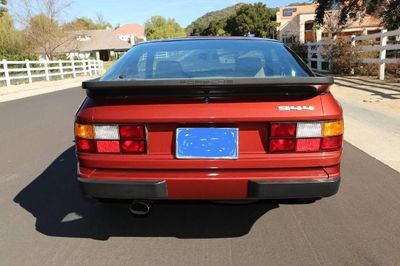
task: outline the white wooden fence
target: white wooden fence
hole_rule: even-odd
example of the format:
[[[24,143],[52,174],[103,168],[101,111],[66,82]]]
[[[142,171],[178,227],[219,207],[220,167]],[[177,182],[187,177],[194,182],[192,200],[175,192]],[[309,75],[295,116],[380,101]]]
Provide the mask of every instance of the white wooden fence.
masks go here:
[[[379,79],[384,81],[385,73],[385,64],[390,63],[400,63],[400,58],[387,58],[387,51],[400,51],[400,29],[392,31],[383,30],[379,33],[357,36],[354,35],[349,38],[351,45],[361,52],[375,51],[379,51],[379,58],[360,58],[359,62],[369,64],[379,64]],[[328,57],[323,47],[331,44],[334,40],[326,42],[307,43],[308,49],[308,64],[311,68],[320,72],[329,72],[330,70]],[[394,43],[388,45],[388,37],[394,37]],[[367,45],[360,44],[361,41],[370,41]],[[379,42],[375,41],[379,38]]]
[[[86,75],[90,76],[103,74],[103,61],[99,60],[69,60],[47,61],[12,61],[2,60],[0,63],[0,86],[9,86],[13,84],[30,83],[41,80],[62,79],[69,77],[76,77],[79,75]]]

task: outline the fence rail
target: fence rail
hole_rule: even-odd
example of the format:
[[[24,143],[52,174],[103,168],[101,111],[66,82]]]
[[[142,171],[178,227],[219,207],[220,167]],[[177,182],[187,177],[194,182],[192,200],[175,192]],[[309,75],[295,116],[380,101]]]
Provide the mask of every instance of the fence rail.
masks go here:
[[[355,46],[358,52],[379,52],[379,58],[360,58],[358,62],[368,64],[379,64],[379,79],[384,81],[385,75],[385,64],[400,63],[400,58],[387,58],[387,51],[400,51],[400,30],[388,31],[385,29],[380,32],[368,35],[356,36],[354,35],[349,38],[349,41],[354,48]],[[313,69],[319,72],[330,72],[330,63],[324,48],[334,42],[334,40],[326,42],[321,42],[307,43],[308,53],[307,57],[308,59],[308,65]],[[388,44],[388,37],[395,37],[395,42],[397,43]],[[370,41],[366,46],[360,41]]]
[[[76,77],[79,75],[85,75],[92,76],[101,74],[103,71],[103,61],[99,60],[69,60],[47,61],[12,61],[2,60],[0,63],[0,86],[9,86],[13,84],[30,83],[40,80],[46,80],[48,81],[55,78],[62,79],[69,77]]]

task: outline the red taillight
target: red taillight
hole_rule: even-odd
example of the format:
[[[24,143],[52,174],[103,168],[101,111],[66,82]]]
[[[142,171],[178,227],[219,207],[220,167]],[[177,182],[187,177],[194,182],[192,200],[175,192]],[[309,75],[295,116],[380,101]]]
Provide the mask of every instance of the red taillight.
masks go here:
[[[77,151],[81,152],[98,153],[124,153],[141,154],[146,153],[146,148],[147,138],[145,132],[145,127],[142,125],[117,125],[113,124],[85,125],[75,123],[75,134]]]
[[[341,148],[342,144],[342,140],[343,140],[342,136],[337,136],[335,137],[327,137],[322,139],[321,148],[321,150],[327,151],[332,150],[336,150]]]
[[[270,134],[269,150],[271,153],[286,152],[318,152],[339,150],[342,148],[343,132],[343,120],[336,120],[332,121],[316,121],[289,123],[285,122],[281,123],[272,123],[270,127]]]
[[[92,140],[83,139],[79,139],[77,140],[76,141],[76,147],[78,151],[83,152],[95,152],[95,142]]]
[[[145,151],[145,141],[141,140],[124,140],[126,141],[122,141],[121,146],[122,152],[129,153],[144,153]]]
[[[97,152],[102,153],[119,153],[120,151],[120,146],[119,141],[96,141],[97,151]]]
[[[308,138],[310,139],[305,138],[303,139],[297,139],[296,151],[299,152],[315,152],[319,151],[321,142],[321,139],[319,138]]]
[[[271,137],[295,137],[296,135],[296,130],[297,124],[295,123],[283,123],[281,124],[272,124],[271,127]]]
[[[294,139],[272,139],[270,142],[270,152],[290,152],[295,151],[296,145],[296,140]]]
[[[145,137],[145,131],[143,126],[137,125],[120,125],[119,128],[120,137],[123,139],[144,139]]]

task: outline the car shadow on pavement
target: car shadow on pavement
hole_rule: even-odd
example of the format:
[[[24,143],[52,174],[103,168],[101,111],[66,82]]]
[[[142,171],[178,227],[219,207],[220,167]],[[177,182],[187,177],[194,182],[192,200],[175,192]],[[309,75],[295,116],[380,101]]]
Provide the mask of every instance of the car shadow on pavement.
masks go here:
[[[255,222],[267,212],[280,206],[275,202],[262,201],[245,205],[237,205],[217,204],[205,201],[166,201],[156,202],[151,213],[146,217],[140,218],[132,216],[128,210],[128,203],[103,204],[91,199],[87,199],[81,194],[76,177],[76,161],[73,146],[64,152],[39,176],[15,196],[14,201],[33,215],[36,219],[36,229],[45,235],[63,237],[90,238],[100,240],[104,240],[114,236],[141,237],[166,237],[189,238],[216,238],[239,237],[247,234]]]
[[[386,99],[399,99],[400,97],[400,92],[386,93],[379,90],[381,89],[373,88],[377,86],[373,86],[368,88],[363,87],[366,85],[361,85],[353,83],[344,83],[339,81],[335,81],[335,85],[336,84],[343,87],[347,87],[371,93],[373,95],[379,96]],[[388,90],[386,87],[385,90]]]

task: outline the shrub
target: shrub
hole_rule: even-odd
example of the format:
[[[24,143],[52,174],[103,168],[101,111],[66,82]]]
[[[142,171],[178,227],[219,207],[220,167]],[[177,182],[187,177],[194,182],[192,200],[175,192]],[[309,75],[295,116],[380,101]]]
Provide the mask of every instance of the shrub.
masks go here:
[[[370,76],[374,76],[378,75],[379,64],[373,63],[366,64],[364,63],[359,63],[355,66],[354,70],[354,74],[359,75]]]
[[[25,53],[11,53],[4,51],[0,51],[0,60],[4,60],[3,59],[10,61],[23,61],[25,60],[36,61],[38,60],[38,56],[33,54]]]
[[[338,39],[331,44],[326,47],[327,50],[325,52],[327,56],[330,61],[330,66],[332,73],[339,74],[353,74],[353,69],[356,67],[358,54],[357,53],[355,47],[352,47],[348,40],[344,39]]]
[[[288,44],[288,47],[296,53],[303,61],[307,63],[308,61],[308,57],[307,59],[308,53],[308,49],[306,44],[294,43],[292,44]]]
[[[391,78],[400,78],[400,63],[393,63],[391,64],[386,64],[385,67],[386,74]]]

